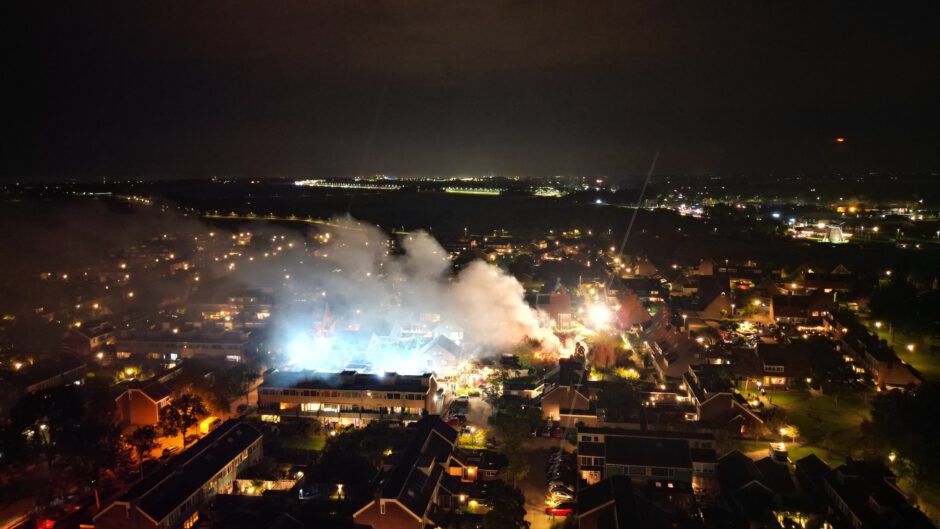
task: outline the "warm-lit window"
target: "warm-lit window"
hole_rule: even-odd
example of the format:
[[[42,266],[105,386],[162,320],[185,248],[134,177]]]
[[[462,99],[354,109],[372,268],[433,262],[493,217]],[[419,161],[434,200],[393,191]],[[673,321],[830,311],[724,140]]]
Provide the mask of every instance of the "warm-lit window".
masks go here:
[[[199,514],[196,510],[183,524],[183,529],[190,529],[195,526],[199,519]]]

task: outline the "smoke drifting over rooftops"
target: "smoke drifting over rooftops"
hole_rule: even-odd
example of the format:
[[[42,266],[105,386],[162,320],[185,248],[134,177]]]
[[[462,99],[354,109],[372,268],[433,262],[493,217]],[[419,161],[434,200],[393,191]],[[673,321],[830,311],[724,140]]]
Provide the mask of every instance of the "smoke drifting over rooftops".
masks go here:
[[[376,371],[416,372],[432,367],[415,355],[430,337],[442,334],[460,344],[465,356],[493,354],[510,349],[528,340],[537,340],[547,349],[557,349],[559,344],[544,316],[525,304],[523,286],[514,278],[495,266],[478,259],[453,275],[448,254],[432,236],[422,230],[402,235],[397,250],[387,235],[374,226],[348,219],[333,219],[334,228],[317,235],[324,244],[312,252],[314,262],[288,293],[307,293],[297,304],[286,300],[281,304],[285,309],[275,326],[275,340],[281,340],[295,366],[321,370],[342,368],[351,364],[364,364]]]

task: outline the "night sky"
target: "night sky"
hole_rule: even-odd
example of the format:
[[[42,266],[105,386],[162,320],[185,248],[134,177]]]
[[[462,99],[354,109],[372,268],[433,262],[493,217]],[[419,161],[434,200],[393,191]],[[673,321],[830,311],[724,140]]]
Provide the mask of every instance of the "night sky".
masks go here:
[[[226,0],[185,2],[26,2],[4,7],[6,112],[2,170],[4,178],[198,177],[333,176],[384,173],[392,175],[633,175],[645,172],[656,150],[661,152],[657,173],[824,174],[839,171],[940,171],[940,17],[929,10],[931,2],[612,1],[608,2],[447,1],[427,2]]]

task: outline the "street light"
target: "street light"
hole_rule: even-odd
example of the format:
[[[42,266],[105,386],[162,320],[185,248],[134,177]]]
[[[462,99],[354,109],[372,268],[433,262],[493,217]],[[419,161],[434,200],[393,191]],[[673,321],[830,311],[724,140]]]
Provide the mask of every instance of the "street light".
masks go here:
[[[878,321],[875,322],[875,326],[878,330],[879,329],[882,327],[882,322]]]
[[[907,346],[906,347],[909,352],[914,352],[915,348],[915,345],[913,344],[907,344]]]

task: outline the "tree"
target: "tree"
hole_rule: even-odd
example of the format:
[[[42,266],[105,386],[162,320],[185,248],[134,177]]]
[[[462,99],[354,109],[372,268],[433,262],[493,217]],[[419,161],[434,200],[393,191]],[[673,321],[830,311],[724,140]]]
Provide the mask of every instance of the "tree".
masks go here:
[[[766,428],[773,434],[778,434],[781,428],[785,428],[786,413],[783,409],[776,406],[769,406],[760,412],[761,419],[762,419]]]
[[[781,436],[791,438],[791,442],[795,442],[798,437],[800,436],[800,432],[797,426],[793,425],[787,425],[780,428]]]
[[[136,428],[127,439],[127,444],[133,448],[138,457],[140,468],[141,476],[143,476],[143,469],[142,464],[145,455],[157,446],[156,439],[156,430],[151,426],[143,426]]]
[[[530,470],[528,462],[528,452],[525,448],[525,443],[529,438],[532,431],[543,424],[540,410],[532,407],[524,408],[520,406],[513,406],[503,410],[500,414],[491,416],[489,421],[493,428],[494,432],[501,442],[500,450],[509,460],[505,471],[507,478],[514,483],[525,478]]]
[[[207,415],[208,411],[201,397],[193,394],[185,394],[160,410],[160,427],[164,434],[170,436],[178,434],[182,434],[182,443],[185,447],[185,436],[188,430],[199,421],[200,417]]]
[[[927,382],[913,392],[888,391],[879,394],[872,400],[871,421],[868,427],[883,449],[882,457],[886,457],[888,451],[895,450],[899,457],[899,462],[911,464],[894,465],[900,469],[909,469],[907,476],[916,481],[927,481],[936,483],[940,465],[940,453],[935,449],[940,442],[940,428],[934,418],[940,415],[940,384]]]
[[[607,422],[626,422],[633,419],[638,416],[639,412],[640,404],[635,388],[628,382],[619,382],[605,383],[598,396],[597,407],[604,410],[605,416]]]
[[[494,482],[490,498],[492,509],[483,516],[484,529],[529,529],[530,523],[524,519],[526,514],[524,494],[518,489],[500,482]]]

